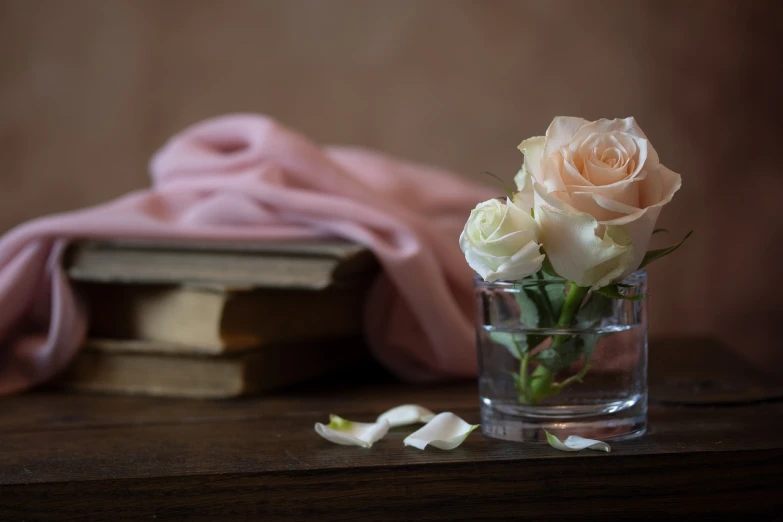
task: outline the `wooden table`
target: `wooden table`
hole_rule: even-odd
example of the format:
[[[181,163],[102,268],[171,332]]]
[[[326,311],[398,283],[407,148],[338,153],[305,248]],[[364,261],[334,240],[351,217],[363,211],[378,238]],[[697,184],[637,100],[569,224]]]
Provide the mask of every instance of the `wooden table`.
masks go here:
[[[489,439],[476,432],[459,448],[451,452],[405,448],[401,442],[410,429],[396,429],[370,450],[332,445],[313,434],[313,425],[333,412],[354,420],[372,420],[379,412],[402,403],[419,403],[438,411],[451,410],[471,422],[478,422],[477,395],[474,382],[418,388],[388,381],[351,387],[321,385],[260,398],[222,402],[100,396],[39,392],[0,400],[0,520],[86,519],[113,520],[132,518],[225,520],[231,517],[306,520],[469,520],[501,518],[579,520],[585,517],[655,519],[724,515],[783,518],[783,402],[781,389],[750,370],[708,341],[684,340],[652,345],[650,434],[638,440],[613,444],[611,454],[594,452],[562,453],[542,444],[517,444]]]

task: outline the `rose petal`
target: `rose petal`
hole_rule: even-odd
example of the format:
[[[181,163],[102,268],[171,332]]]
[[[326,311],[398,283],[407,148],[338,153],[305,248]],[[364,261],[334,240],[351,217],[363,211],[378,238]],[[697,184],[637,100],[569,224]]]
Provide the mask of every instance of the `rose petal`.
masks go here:
[[[529,214],[534,205],[533,178],[524,164],[517,174],[514,179],[518,191],[514,196],[513,203],[519,208]]]
[[[603,186],[608,185],[625,180],[628,176],[627,171],[628,160],[627,159],[615,167],[610,167],[599,162],[594,158],[590,157],[585,163],[583,169],[583,173],[585,178],[590,180],[594,186]]]
[[[534,178],[541,181],[541,162],[546,138],[542,136],[536,136],[523,141],[518,148],[524,155],[523,169]],[[523,187],[520,186],[519,180],[515,179],[519,192],[523,191]]]
[[[378,417],[377,422],[387,421],[391,428],[429,422],[435,415],[432,411],[419,405],[405,404],[391,409],[385,412]]]
[[[546,254],[557,274],[581,286],[595,289],[605,286],[623,275],[634,258],[634,247],[628,230],[621,226],[604,226],[599,224],[594,217],[587,213],[567,210],[568,206],[560,205],[558,210],[547,205],[541,205],[535,209],[540,226],[540,239]],[[536,184],[536,194],[540,201],[558,204],[557,198],[543,192],[543,188]]]
[[[573,207],[579,211],[588,213],[594,217],[599,223],[604,224],[610,221],[622,218],[627,215],[633,213],[638,213],[640,209],[622,203],[612,202],[615,203],[608,207],[601,204],[604,201],[612,201],[602,197],[598,194],[589,192],[575,192],[571,194],[571,203]]]
[[[648,207],[657,206],[661,207],[669,203],[672,199],[674,195],[681,187],[681,175],[669,169],[663,165],[659,165],[658,170],[657,186],[653,189],[650,185],[653,183],[652,179],[648,180],[646,179],[641,190],[643,207]]]
[[[502,210],[502,219],[495,229],[490,235],[486,237],[486,241],[491,241],[503,236],[507,236],[515,232],[524,232],[526,235],[526,240],[522,242],[525,244],[531,240],[537,240],[537,235],[538,231],[535,221],[530,212],[530,207],[525,210],[519,207],[517,203],[522,200],[516,197],[512,200],[508,198]]]
[[[584,449],[590,449],[600,451],[610,452],[611,450],[610,446],[605,442],[592,439],[589,439],[574,435],[571,435],[561,442],[558,438],[545,430],[547,440],[551,447],[563,451],[571,452],[580,451]]]
[[[515,281],[522,279],[539,271],[546,256],[540,253],[540,244],[533,241],[531,241],[516,253],[509,258],[509,260],[498,267],[497,272],[500,278],[504,280]]]
[[[465,255],[468,265],[487,282],[492,282],[498,278],[493,278],[496,269],[503,262],[498,260],[497,256],[491,256],[491,255],[466,246],[467,242],[461,240],[461,246]]]
[[[546,132],[546,140],[544,148],[543,157],[545,158],[569,144],[574,137],[583,127],[591,123],[581,118],[559,116],[554,118]],[[585,136],[589,135],[590,131]]]
[[[573,141],[582,142],[593,133],[598,133],[602,134],[606,133],[619,132],[626,133],[638,138],[646,139],[647,138],[636,122],[634,117],[629,117],[622,119],[601,119],[591,122],[587,122],[577,130],[573,136]]]
[[[638,150],[636,143],[633,136],[625,133],[615,132],[610,135],[610,139],[613,144],[621,150],[626,157],[632,158],[636,157]]]
[[[405,446],[412,446],[422,450],[431,445],[437,448],[445,450],[450,450],[459,446],[479,425],[471,425],[456,415],[450,412],[445,412],[437,415],[423,427],[407,437],[404,441]]]
[[[629,172],[629,179],[641,180],[646,174],[646,172],[657,170],[659,166],[658,158],[657,154],[650,143],[645,139],[640,139],[636,142],[639,150],[638,157],[634,158],[635,162],[633,171]]]
[[[365,448],[369,448],[377,441],[384,437],[390,428],[388,421],[384,420],[380,422],[372,423],[362,423],[349,421],[331,413],[329,425],[315,423],[315,429],[316,433],[325,439],[336,444],[345,445],[355,445]]]
[[[549,165],[553,165],[552,161],[559,162],[562,157],[561,171],[560,172],[561,180],[565,187],[574,186],[594,186],[594,183],[584,175],[582,171],[585,167],[581,163],[582,158],[574,157],[571,153],[566,150],[564,155],[559,152],[554,154],[550,159]],[[551,175],[551,167],[545,171]]]
[[[536,214],[536,218],[538,221],[538,209],[542,206],[546,206],[560,212],[569,213],[578,211],[571,204],[564,201],[557,196],[555,192],[550,192],[547,187],[539,183],[534,183],[534,187]]]
[[[634,180],[626,179],[607,185],[590,187],[588,186],[575,186],[569,191],[572,199],[591,197],[587,194],[597,194],[604,198],[619,202],[627,205],[639,208],[641,182],[638,177]],[[578,203],[574,200],[572,203],[574,207],[579,208]]]
[[[536,181],[546,186],[549,191],[558,192],[562,192],[567,190],[568,186],[573,180],[564,178],[570,176],[566,170],[564,155],[559,152],[553,154],[542,159],[540,180],[536,177]],[[582,176],[583,183],[588,183]],[[577,171],[576,176],[582,177]]]
[[[595,202],[603,208],[616,213],[627,213],[627,215],[607,220],[600,220],[602,224],[609,226],[624,226],[629,232],[634,249],[634,257],[622,277],[627,276],[638,268],[648,248],[657,219],[664,205],[670,202],[673,196],[681,187],[681,176],[660,164],[660,176],[653,185],[652,176],[649,182],[645,181],[648,186],[642,188],[640,192],[645,196],[649,195],[653,187],[658,187],[656,192],[653,196],[657,202],[642,209],[636,209],[598,195],[594,197]],[[649,204],[648,200],[642,203]]]

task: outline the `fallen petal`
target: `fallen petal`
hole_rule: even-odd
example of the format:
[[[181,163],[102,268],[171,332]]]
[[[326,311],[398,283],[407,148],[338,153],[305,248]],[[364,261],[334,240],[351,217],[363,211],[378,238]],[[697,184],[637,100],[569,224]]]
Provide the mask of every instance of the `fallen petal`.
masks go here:
[[[405,446],[412,446],[422,450],[429,445],[445,450],[450,450],[459,446],[478,425],[471,425],[456,415],[450,412],[445,412],[437,415],[424,426],[407,437],[404,441]]]
[[[427,423],[435,417],[434,413],[428,409],[418,405],[406,404],[391,409],[385,412],[378,417],[377,422],[381,422],[386,420],[391,428],[420,423]]]
[[[366,448],[370,448],[374,443],[384,437],[390,428],[388,421],[384,420],[376,423],[362,423],[350,421],[330,413],[330,421],[328,425],[320,423],[315,423],[315,429],[316,433],[325,439],[336,444],[345,445],[354,445]]]
[[[590,449],[600,451],[610,452],[611,450],[610,446],[605,442],[592,439],[589,439],[574,435],[569,436],[562,442],[555,436],[545,430],[546,437],[549,444],[554,448],[563,451],[573,452],[585,449]]]

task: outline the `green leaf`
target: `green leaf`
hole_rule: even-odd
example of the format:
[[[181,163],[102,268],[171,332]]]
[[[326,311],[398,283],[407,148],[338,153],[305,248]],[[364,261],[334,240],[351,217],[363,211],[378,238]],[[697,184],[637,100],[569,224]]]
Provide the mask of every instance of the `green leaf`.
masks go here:
[[[519,308],[519,321],[522,326],[527,329],[550,328],[554,326],[557,317],[552,317],[551,306],[543,286],[532,284],[536,279],[531,278],[524,283],[516,286],[514,296]],[[544,342],[549,336],[532,333],[523,334],[518,332],[492,331],[487,334],[493,342],[504,347],[515,359],[521,359],[522,355]],[[563,285],[546,285],[560,287]],[[556,313],[559,314],[559,305]],[[547,288],[548,292],[553,290]]]
[[[509,198],[513,200],[514,196],[514,192],[509,185],[508,185],[498,176],[490,172],[484,170],[483,174],[490,176],[497,180],[499,182],[500,182],[509,197]]]
[[[514,382],[514,387],[515,391],[519,394],[523,394],[525,391],[524,383],[523,383],[521,375],[518,373],[511,373],[511,376]]]
[[[529,350],[532,350],[548,339],[548,335],[532,334],[527,334],[526,339],[527,337],[527,345]]]
[[[516,300],[520,308],[520,322],[526,329],[534,329],[539,328],[547,323],[546,315],[547,311],[535,289],[518,286],[518,290],[515,294]],[[522,335],[524,346],[522,353],[539,345],[546,339],[546,336],[532,334]]]
[[[513,357],[519,360],[524,353],[528,351],[528,345],[526,337],[524,334],[501,331],[490,331],[488,334],[493,343],[503,346]]]
[[[544,283],[549,279],[539,273],[538,276],[531,277],[516,287],[515,297],[520,310],[520,324],[527,329],[550,328],[554,327],[558,318],[564,297],[564,285],[555,283]],[[540,334],[528,333],[526,337],[526,349],[532,349],[546,340],[548,336]]]
[[[582,352],[584,357],[584,361],[585,365],[589,365],[592,355],[594,349],[597,342],[601,336],[598,334],[581,334],[584,344],[582,348]]]
[[[632,296],[628,296],[627,294],[623,293],[623,289],[630,288],[630,285],[616,284],[611,284],[597,290],[594,292],[611,299],[621,299],[635,301],[641,300],[645,298],[647,294],[640,294]]]
[[[540,305],[534,301],[535,294],[527,291],[528,289],[518,285],[514,296],[520,308],[520,322],[527,328],[538,328],[540,323],[541,314],[539,309]]]
[[[541,326],[551,327],[555,326],[560,315],[566,298],[566,289],[567,283],[563,281],[561,277],[549,275],[544,270],[537,272],[536,276],[539,281],[539,285],[535,287],[542,296],[543,301],[546,305],[549,312],[549,320],[546,324]]]
[[[612,307],[612,298],[597,292],[592,292],[587,301],[577,313],[575,319],[575,326],[579,328],[592,328],[601,323],[602,319],[608,315]]]
[[[659,233],[664,232],[662,233],[666,233],[670,232],[666,229],[662,228],[656,228],[658,229],[654,229],[652,233],[653,235]]]
[[[534,356],[533,359],[548,370],[553,374],[569,367],[576,362],[582,357],[585,344],[583,336],[575,335],[559,346],[546,348]]]
[[[545,329],[555,327],[565,297],[564,284],[547,282],[552,279],[545,276],[539,272],[539,274],[526,279],[520,284],[516,286],[515,298],[519,306],[520,312],[520,324],[527,329]],[[523,352],[529,349],[531,350],[545,341],[549,335],[528,332],[524,337],[525,346]]]
[[[693,231],[687,233],[685,237],[677,244],[663,249],[651,250],[646,253],[642,262],[639,268],[642,268],[648,265],[654,261],[672,253],[675,251],[692,235]]]

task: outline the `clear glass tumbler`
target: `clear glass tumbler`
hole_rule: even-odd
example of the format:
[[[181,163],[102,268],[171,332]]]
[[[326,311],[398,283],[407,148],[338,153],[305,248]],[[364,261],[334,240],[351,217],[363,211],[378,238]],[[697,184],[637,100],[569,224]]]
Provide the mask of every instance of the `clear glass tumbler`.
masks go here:
[[[623,293],[612,296],[573,287],[565,280],[539,274],[518,282],[487,283],[477,276],[475,281],[477,334],[482,432],[489,437],[517,441],[545,441],[544,429],[560,437],[575,435],[602,440],[634,438],[645,433],[647,424],[647,364],[646,271],[638,271],[627,278],[616,288]]]

